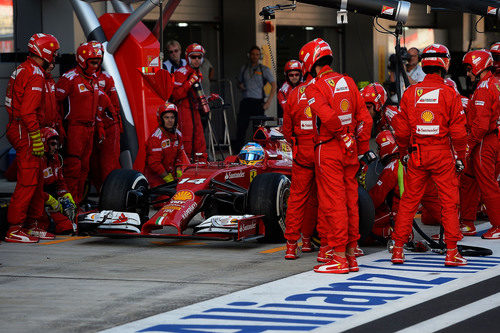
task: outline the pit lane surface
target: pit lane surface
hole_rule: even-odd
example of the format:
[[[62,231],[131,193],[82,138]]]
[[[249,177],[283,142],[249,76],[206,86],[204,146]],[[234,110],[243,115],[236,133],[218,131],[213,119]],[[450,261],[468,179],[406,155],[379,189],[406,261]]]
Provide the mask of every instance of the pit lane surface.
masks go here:
[[[115,327],[116,332],[137,331],[156,331],[181,332],[182,327],[210,326],[199,331],[217,332],[216,325],[259,326],[266,330],[271,326],[282,326],[281,332],[296,330],[322,330],[326,332],[349,330],[395,331],[406,328],[423,331],[433,331],[423,327],[460,331],[462,327],[495,322],[498,317],[498,277],[500,273],[500,241],[482,241],[477,237],[467,238],[469,245],[473,241],[480,245],[493,248],[495,257],[477,258],[465,269],[445,269],[442,265],[443,257],[428,253],[408,256],[416,265],[405,264],[402,271],[392,270],[387,252],[375,253],[383,248],[365,248],[370,255],[360,258],[361,269],[359,273],[338,276],[314,274],[310,271],[315,262],[316,253],[305,255],[297,261],[285,261],[279,244],[271,244],[141,239],[75,238],[58,237],[57,241],[47,241],[34,245],[1,243],[0,248],[0,324],[4,332],[31,332],[43,330],[89,332]],[[346,282],[386,284],[368,292],[369,298],[360,298],[365,304],[335,304],[335,295],[343,292],[332,289],[346,286]],[[422,311],[432,304],[438,304],[439,311]],[[371,281],[366,274],[385,274]],[[447,326],[441,327],[432,322],[433,318],[441,323],[446,320]],[[325,293],[323,297],[305,297],[307,293],[312,294]],[[465,319],[462,325],[453,326],[457,318]],[[357,299],[346,298],[343,302],[353,302]],[[222,332],[244,332],[237,329]]]

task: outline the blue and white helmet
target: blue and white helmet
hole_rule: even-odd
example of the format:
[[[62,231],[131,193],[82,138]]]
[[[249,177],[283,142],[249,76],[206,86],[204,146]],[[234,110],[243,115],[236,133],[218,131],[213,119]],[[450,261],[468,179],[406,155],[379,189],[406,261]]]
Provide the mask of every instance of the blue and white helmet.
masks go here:
[[[265,152],[261,145],[254,142],[249,142],[242,148],[238,155],[239,163],[249,165],[254,165],[258,163],[263,161],[265,156]]]

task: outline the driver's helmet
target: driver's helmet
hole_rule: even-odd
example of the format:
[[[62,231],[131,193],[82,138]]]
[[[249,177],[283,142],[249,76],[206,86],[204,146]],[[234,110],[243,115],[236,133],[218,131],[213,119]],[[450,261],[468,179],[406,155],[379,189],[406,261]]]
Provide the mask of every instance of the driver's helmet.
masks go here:
[[[238,155],[238,159],[241,164],[254,165],[258,163],[263,161],[265,156],[265,152],[261,145],[253,142],[249,142],[242,148]]]

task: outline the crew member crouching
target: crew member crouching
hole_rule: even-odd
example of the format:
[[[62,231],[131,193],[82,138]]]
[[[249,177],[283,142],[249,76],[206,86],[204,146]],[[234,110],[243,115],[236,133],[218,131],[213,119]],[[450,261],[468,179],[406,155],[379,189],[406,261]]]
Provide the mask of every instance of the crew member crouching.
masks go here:
[[[149,182],[152,187],[171,182],[182,177],[182,166],[190,163],[184,151],[181,132],[177,130],[178,109],[175,105],[166,101],[165,105],[160,106],[157,112],[157,118],[159,126],[153,133],[146,143],[146,164],[144,173]]]

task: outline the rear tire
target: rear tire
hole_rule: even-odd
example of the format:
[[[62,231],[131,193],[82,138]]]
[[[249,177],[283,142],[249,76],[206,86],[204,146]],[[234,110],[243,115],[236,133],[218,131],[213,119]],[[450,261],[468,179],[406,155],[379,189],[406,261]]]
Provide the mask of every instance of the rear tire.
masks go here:
[[[149,188],[149,184],[145,176],[141,173],[135,170],[127,169],[118,169],[111,172],[107,177],[102,187],[99,206],[101,210],[109,210],[127,212],[137,212],[141,217],[146,209],[149,211],[149,207],[129,207],[128,198],[128,194],[130,190],[145,190]]]
[[[279,173],[267,173],[256,176],[250,185],[247,198],[247,206],[249,214],[260,215],[264,215],[263,219],[265,227],[265,236],[263,240],[269,242],[276,242],[284,240],[284,233],[287,203],[290,192],[290,180],[285,176]]]

